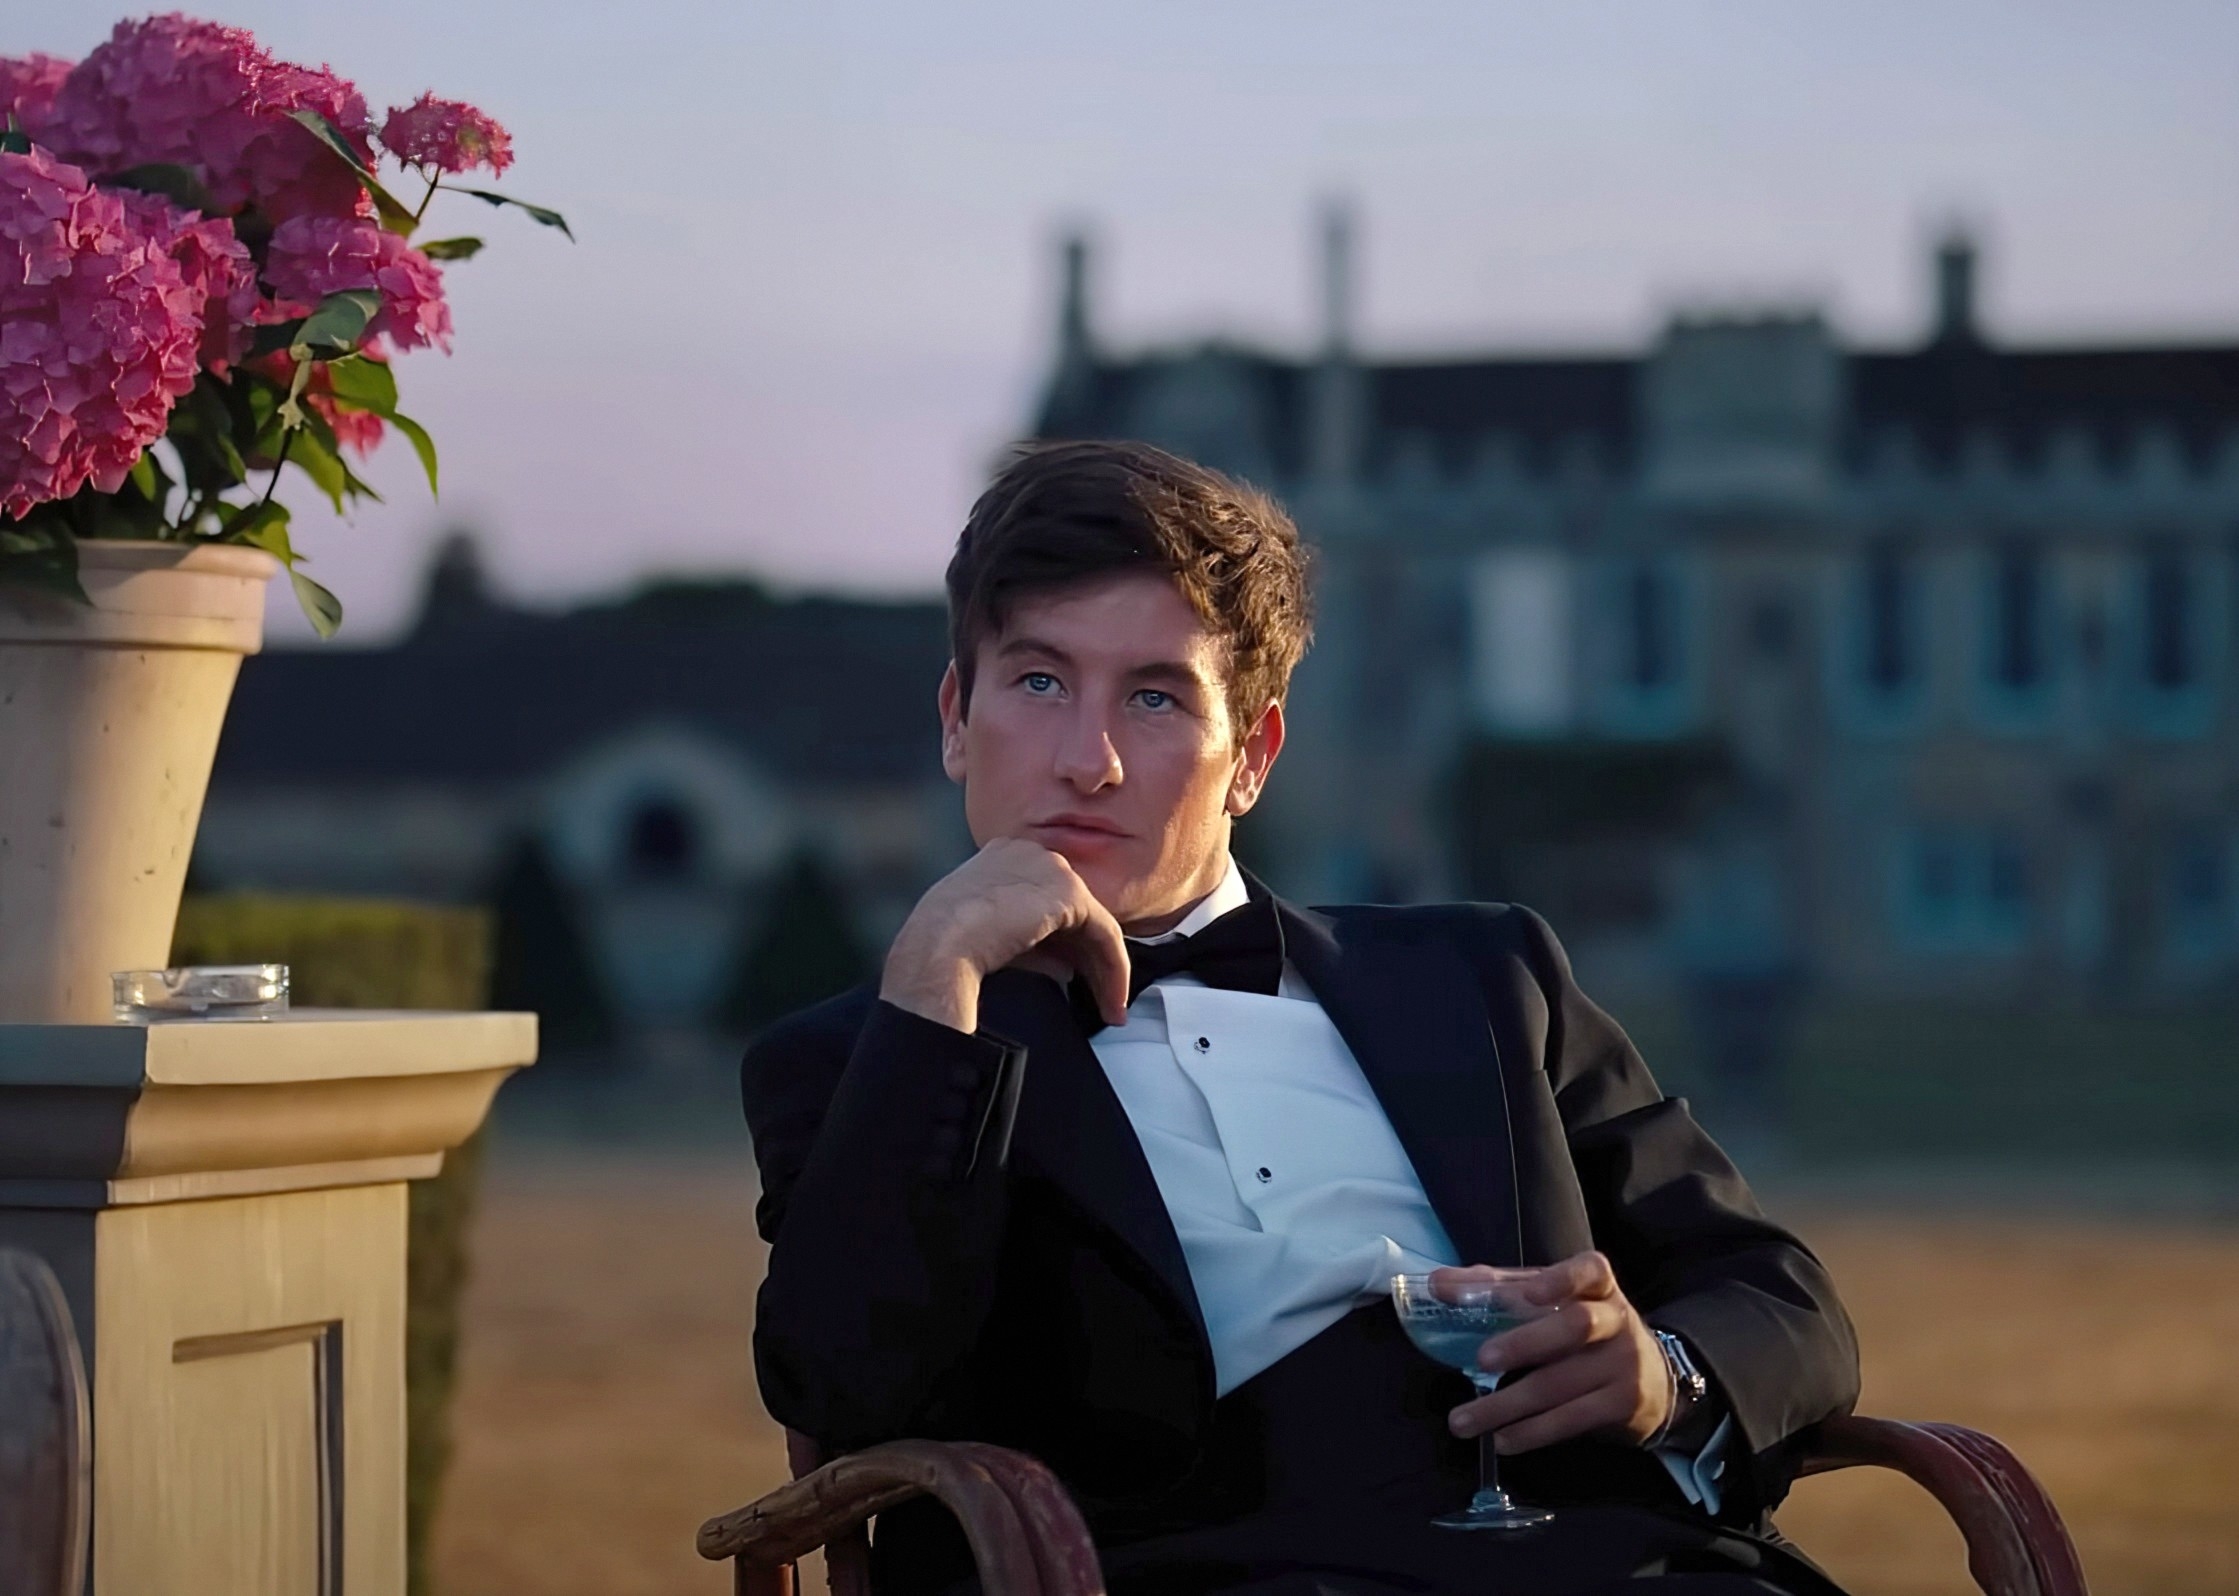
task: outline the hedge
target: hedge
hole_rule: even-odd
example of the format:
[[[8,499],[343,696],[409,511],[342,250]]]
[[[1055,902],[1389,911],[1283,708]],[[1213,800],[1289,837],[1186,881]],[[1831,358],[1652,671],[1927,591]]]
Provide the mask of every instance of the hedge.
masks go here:
[[[488,1006],[492,941],[490,918],[483,911],[384,901],[229,894],[189,897],[182,906],[172,952],[173,964],[286,963],[291,967],[292,1001],[305,1007],[475,1010]],[[406,1340],[407,1414],[407,1511],[409,1590],[416,1596],[427,1593],[429,1536],[450,1451],[448,1411],[455,1378],[461,1293],[467,1268],[467,1234],[479,1181],[481,1133],[447,1155],[439,1176],[410,1184]]]

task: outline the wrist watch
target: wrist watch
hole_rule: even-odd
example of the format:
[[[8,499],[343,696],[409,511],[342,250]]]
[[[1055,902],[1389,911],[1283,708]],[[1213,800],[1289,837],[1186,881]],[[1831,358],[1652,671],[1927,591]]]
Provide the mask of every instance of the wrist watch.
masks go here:
[[[1651,1447],[1661,1444],[1686,1417],[1708,1395],[1708,1381],[1696,1365],[1684,1343],[1674,1333],[1654,1328],[1653,1333],[1663,1357],[1672,1383],[1672,1406],[1664,1423],[1648,1443]]]

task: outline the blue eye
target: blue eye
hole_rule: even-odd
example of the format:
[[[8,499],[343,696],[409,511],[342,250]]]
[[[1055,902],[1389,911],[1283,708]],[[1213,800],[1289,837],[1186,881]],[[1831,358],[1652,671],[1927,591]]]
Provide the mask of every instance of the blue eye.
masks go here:
[[[1160,710],[1170,706],[1174,701],[1171,695],[1161,690],[1153,689],[1144,689],[1139,692],[1138,696],[1147,709]]]
[[[1041,694],[1056,688],[1056,679],[1051,674],[1042,672],[1031,672],[1021,677],[1021,681],[1031,693]]]

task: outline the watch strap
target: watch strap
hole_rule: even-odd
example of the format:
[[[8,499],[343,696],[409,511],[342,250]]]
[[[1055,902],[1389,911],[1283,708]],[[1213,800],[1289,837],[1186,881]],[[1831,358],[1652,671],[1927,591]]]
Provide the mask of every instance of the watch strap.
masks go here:
[[[1672,1332],[1650,1327],[1663,1358],[1670,1385],[1670,1402],[1665,1420],[1643,1444],[1651,1450],[1663,1445],[1674,1430],[1697,1408],[1708,1395],[1708,1381],[1695,1363],[1684,1342]]]

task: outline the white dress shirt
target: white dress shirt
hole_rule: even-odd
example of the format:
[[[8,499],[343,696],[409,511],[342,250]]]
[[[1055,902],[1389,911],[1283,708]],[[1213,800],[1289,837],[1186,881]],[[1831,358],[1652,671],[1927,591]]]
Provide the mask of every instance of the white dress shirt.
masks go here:
[[[1297,972],[1286,962],[1277,996],[1212,988],[1186,974],[1148,985],[1128,1010],[1125,1024],[1100,1030],[1091,1044],[1140,1141],[1177,1233],[1211,1343],[1218,1391],[1223,1396],[1363,1305],[1387,1298],[1391,1275],[1463,1263],[1350,1048]],[[1715,1512],[1729,1417],[1697,1457],[1658,1452],[1687,1498]],[[1159,941],[1193,934],[1250,898],[1233,859],[1222,883]]]

